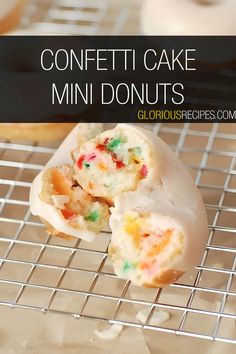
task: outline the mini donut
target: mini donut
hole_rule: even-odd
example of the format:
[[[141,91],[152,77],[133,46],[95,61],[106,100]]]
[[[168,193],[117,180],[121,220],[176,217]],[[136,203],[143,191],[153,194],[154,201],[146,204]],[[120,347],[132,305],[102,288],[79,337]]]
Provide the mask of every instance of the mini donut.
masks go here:
[[[67,123],[66,118],[61,117],[60,123],[0,123],[0,139],[33,143],[42,142],[56,142],[61,140],[67,136],[71,130],[75,127],[76,123]],[[19,29],[6,33],[7,36],[48,36],[63,35],[58,33],[48,33],[37,30],[33,28],[23,30]],[[14,76],[15,78],[12,84],[15,88],[12,92],[12,96],[16,95],[17,99],[24,101],[27,103],[27,97],[21,92],[20,87],[17,91],[17,77]],[[35,82],[41,82],[37,71],[33,75],[31,71],[28,76],[29,90],[31,87],[35,89]],[[93,114],[97,108],[95,104],[94,106],[88,110],[78,111],[77,113],[82,120],[86,120],[86,113]],[[27,2],[27,0],[10,0],[9,4],[13,3],[21,3],[23,9],[23,4]],[[0,0],[0,20],[1,18],[1,8],[3,1],[5,6],[5,0]],[[41,102],[39,102],[39,107],[44,103],[44,98],[41,93]],[[60,114],[62,112],[54,112],[54,115]],[[31,114],[30,112],[26,114],[26,121],[27,119],[27,114]],[[36,117],[35,121],[41,117]],[[8,4],[6,8],[9,8]],[[38,95],[37,91],[35,95]]]
[[[72,152],[77,149],[80,144],[100,132],[102,128],[101,124],[84,124],[82,123],[77,125],[69,136],[65,140],[56,152],[33,182],[30,193],[30,199],[31,211],[34,215],[38,215],[45,224],[49,232],[53,235],[65,238],[71,237],[77,237],[89,241],[93,239],[95,235],[105,228],[108,223],[109,215],[109,208],[105,202],[91,196],[78,185],[74,179],[73,162],[73,156]]]
[[[62,123],[0,123],[0,139],[14,141],[29,142],[33,143],[38,142],[53,142],[59,141],[66,137],[75,125],[74,123],[68,123],[64,122]],[[31,36],[32,35],[43,35],[43,33],[34,30],[28,29],[30,30],[17,30],[7,33],[7,35]],[[23,10],[23,4],[28,1],[20,0],[16,1],[14,0],[15,3],[20,3]],[[0,0],[0,12],[3,1],[5,7],[5,0]],[[1,21],[0,23],[0,33],[1,31]],[[13,3],[13,1],[10,1],[9,4]],[[33,80],[37,80],[37,78],[33,78]],[[0,14],[0,20],[1,18],[1,12]]]
[[[129,280],[135,285],[149,287],[162,287],[175,281],[188,269],[199,262],[207,241],[208,231],[206,214],[201,197],[191,177],[182,164],[164,142],[149,131],[130,124],[118,124],[115,129],[101,133],[93,139],[81,146],[75,165],[75,178],[81,187],[93,196],[104,198],[111,206],[111,215],[109,223],[112,231],[111,243],[109,249],[115,272],[118,276]]]
[[[235,35],[236,33],[235,15],[236,11],[236,0],[166,0],[145,0],[142,11],[141,18],[141,25],[143,33],[149,35]]]
[[[13,29],[18,23],[25,7],[27,0],[0,0],[0,33],[4,33],[9,31]]]
[[[193,266],[199,263],[201,257],[206,243],[208,233],[205,212],[200,199],[197,195],[198,203],[193,207],[190,203],[189,207],[174,202],[174,195],[170,201],[161,187],[158,189],[149,191],[147,190],[139,190],[136,192],[129,192],[115,200],[115,206],[112,210],[110,221],[110,225],[113,232],[109,252],[114,266],[115,272],[119,277],[131,280],[132,284],[147,287],[161,287],[174,282],[185,272]]]
[[[109,222],[112,233],[109,253],[114,266],[115,273],[120,277],[129,280],[135,285],[147,287],[161,287],[176,281],[187,270],[198,263],[201,257],[207,241],[208,231],[206,214],[201,196],[188,172],[180,161],[166,144],[151,132],[146,129],[140,128],[132,124],[119,124],[113,129],[102,132],[97,130],[95,125],[92,138],[87,140],[88,135],[82,132],[78,140],[79,124],[67,138],[41,174],[33,183],[31,194],[31,208],[34,214],[39,216],[49,223],[60,233],[88,240],[94,239],[95,235]],[[86,216],[95,209],[103,219],[94,224],[88,223]],[[67,220],[63,212],[64,205],[75,214],[76,225]],[[59,188],[51,175],[60,173],[65,182],[60,182]],[[69,155],[71,150],[75,163],[73,169]],[[50,207],[54,209],[54,215],[45,210]],[[55,208],[60,216],[60,223],[56,219]],[[62,198],[71,194],[70,200]],[[41,203],[40,209],[37,203]],[[57,192],[60,197],[58,201]]]

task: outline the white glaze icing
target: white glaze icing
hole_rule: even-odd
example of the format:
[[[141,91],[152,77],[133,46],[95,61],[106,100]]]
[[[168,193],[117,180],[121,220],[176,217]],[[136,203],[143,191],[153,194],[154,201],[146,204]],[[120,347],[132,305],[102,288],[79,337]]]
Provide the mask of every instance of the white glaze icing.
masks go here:
[[[102,124],[78,124],[67,137],[33,182],[30,193],[30,205],[32,214],[40,217],[47,221],[57,230],[68,235],[80,238],[87,241],[92,241],[95,237],[94,233],[82,228],[81,231],[75,228],[70,226],[65,220],[58,212],[56,207],[48,204],[42,201],[39,197],[42,189],[42,178],[44,171],[51,167],[55,167],[61,164],[73,164],[73,160],[71,156],[71,151],[77,148],[83,141],[89,137],[93,136],[100,132],[102,128]]]

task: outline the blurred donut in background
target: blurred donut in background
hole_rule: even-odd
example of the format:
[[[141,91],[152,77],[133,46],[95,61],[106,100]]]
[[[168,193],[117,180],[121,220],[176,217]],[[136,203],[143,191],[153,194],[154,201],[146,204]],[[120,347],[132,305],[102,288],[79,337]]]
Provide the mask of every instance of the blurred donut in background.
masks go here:
[[[0,0],[0,33],[4,33],[9,31],[15,28],[17,25],[22,15],[27,2],[27,0]]]
[[[143,6],[141,18],[142,33],[149,35],[236,35],[236,30],[235,14],[236,12],[236,0],[177,0],[146,0]]]
[[[221,69],[227,67],[235,67],[236,57],[236,49],[229,42],[225,41],[223,36],[230,36],[236,34],[236,24],[235,20],[236,4],[236,0],[177,0],[145,0],[141,12],[141,30],[144,35],[169,36],[222,36],[221,41],[217,38],[217,45],[212,44],[209,52],[209,43],[200,39],[195,38],[192,45],[197,45],[199,49],[198,54],[198,60],[201,65],[201,69],[208,71]],[[183,46],[186,46],[186,40],[182,37]],[[163,38],[163,45],[166,46],[166,42]],[[181,38],[179,37],[179,44]]]
[[[59,141],[63,139],[72,129],[76,125],[73,123],[69,123],[63,122],[63,118],[61,123],[0,123],[0,139],[4,140],[28,142],[44,142]],[[43,33],[38,32],[34,30],[19,30],[15,29],[20,19],[23,14],[27,0],[0,0],[0,32],[1,34],[25,36],[34,35],[42,35]]]

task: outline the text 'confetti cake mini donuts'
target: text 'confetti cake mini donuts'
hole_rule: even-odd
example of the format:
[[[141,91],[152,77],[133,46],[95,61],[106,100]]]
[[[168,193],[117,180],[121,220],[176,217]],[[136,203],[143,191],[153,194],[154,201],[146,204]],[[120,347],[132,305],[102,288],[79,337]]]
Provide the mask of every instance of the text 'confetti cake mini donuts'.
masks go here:
[[[54,227],[54,235],[58,232],[90,241],[109,223],[112,232],[109,253],[114,266],[115,272],[118,276],[130,280],[135,285],[150,287],[162,287],[175,281],[187,270],[199,262],[206,243],[208,234],[207,219],[201,196],[186,169],[167,145],[150,131],[146,129],[140,128],[133,124],[118,124],[114,129],[102,131],[95,129],[93,134],[81,134],[83,130],[81,124],[80,137],[75,139],[75,132],[79,132],[79,124],[71,133],[57,152],[57,158],[53,157],[53,163],[49,164],[42,174],[36,191],[34,181],[32,189],[33,212]],[[53,207],[60,222],[55,222],[55,217],[51,213],[51,218],[37,206],[37,199],[47,207]],[[68,155],[73,156],[74,164],[68,162]]]

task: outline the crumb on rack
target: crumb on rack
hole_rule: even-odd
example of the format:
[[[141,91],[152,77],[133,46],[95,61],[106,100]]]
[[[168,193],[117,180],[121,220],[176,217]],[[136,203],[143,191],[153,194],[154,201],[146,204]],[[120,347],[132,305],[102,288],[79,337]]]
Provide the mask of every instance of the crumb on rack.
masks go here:
[[[168,320],[170,317],[169,313],[161,310],[157,311],[156,311],[152,314],[151,321],[152,325],[157,326]],[[136,317],[140,323],[145,324],[149,315],[150,311],[149,309],[143,309],[139,311],[138,312],[136,316]]]
[[[119,336],[123,329],[123,327],[122,325],[114,324],[107,329],[105,329],[100,331],[96,329],[95,328],[94,332],[99,338],[107,340],[111,340],[114,339]]]

